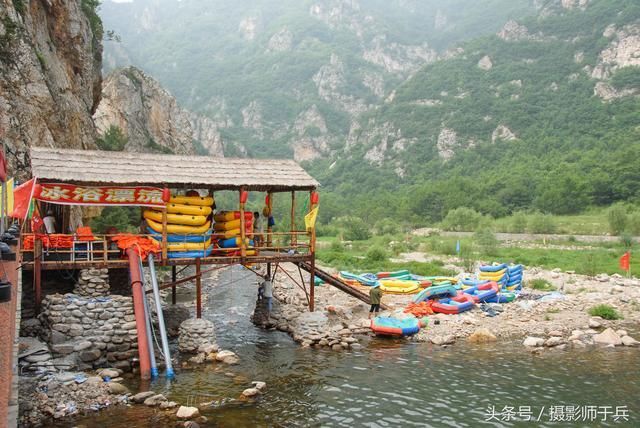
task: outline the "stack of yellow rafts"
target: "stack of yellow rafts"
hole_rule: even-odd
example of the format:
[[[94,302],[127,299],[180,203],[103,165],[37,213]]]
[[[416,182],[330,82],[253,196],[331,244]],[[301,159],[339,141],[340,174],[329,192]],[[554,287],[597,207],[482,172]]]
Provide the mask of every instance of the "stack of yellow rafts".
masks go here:
[[[169,258],[182,258],[205,257],[211,253],[211,224],[210,217],[214,201],[212,197],[186,196],[172,196],[166,206],[167,214],[167,248]],[[163,212],[159,210],[148,209],[142,213],[148,225],[148,230],[154,239],[161,243],[162,237]]]
[[[241,246],[241,215],[240,211],[222,211],[214,215],[214,229],[218,242],[219,248],[230,249],[234,254]],[[253,230],[253,214],[250,212],[244,212],[245,230],[245,244],[247,248],[246,255],[255,255],[254,243],[252,238]]]

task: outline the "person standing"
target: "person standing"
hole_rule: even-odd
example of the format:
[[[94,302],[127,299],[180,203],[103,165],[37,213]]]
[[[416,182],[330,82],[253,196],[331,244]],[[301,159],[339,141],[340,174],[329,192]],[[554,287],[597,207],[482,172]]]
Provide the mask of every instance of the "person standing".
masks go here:
[[[265,275],[264,280],[260,286],[263,290],[262,295],[266,302],[267,310],[267,316],[271,315],[270,314],[272,309],[273,289],[272,283],[269,275]]]
[[[369,313],[369,319],[371,319],[373,315],[377,316],[379,312],[380,308],[381,300],[383,293],[380,287],[380,283],[377,283],[371,287],[369,294],[371,305]]]
[[[55,234],[56,232],[56,220],[55,218],[52,210],[48,210],[46,213],[45,218],[44,216],[43,221],[45,228],[47,234]]]
[[[253,235],[254,243],[256,247],[261,245],[263,241],[263,223],[259,213],[257,211],[253,213]]]

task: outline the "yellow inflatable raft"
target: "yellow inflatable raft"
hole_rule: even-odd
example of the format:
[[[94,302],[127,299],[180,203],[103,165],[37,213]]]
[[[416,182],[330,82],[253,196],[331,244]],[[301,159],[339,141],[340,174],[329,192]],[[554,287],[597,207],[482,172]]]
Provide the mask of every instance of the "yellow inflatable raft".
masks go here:
[[[238,227],[238,229],[234,229],[223,231],[214,231],[214,235],[218,238],[222,238],[226,239],[234,237],[238,237],[241,235],[241,231]],[[250,235],[249,231],[247,231],[247,235]]]
[[[241,228],[241,224],[240,219],[235,220],[222,222],[216,222],[214,225],[214,230],[218,231],[222,231],[235,229],[239,229]],[[249,231],[250,227],[251,226],[252,226],[251,222],[247,221],[245,221],[245,226],[247,231]]]
[[[176,251],[176,252],[193,251],[197,250],[202,251],[207,250],[211,243],[210,239],[205,242],[197,243],[167,243],[167,250],[171,252]],[[151,238],[161,246],[163,241],[158,241],[157,239]]]
[[[209,231],[211,224],[208,220],[204,225],[198,226],[179,225],[173,224],[167,224],[167,233],[171,234],[190,235],[200,235],[204,234]],[[152,228],[155,232],[162,233],[162,224],[145,217],[148,225]]]
[[[207,206],[186,205],[170,203],[171,204],[167,204],[167,212],[174,214],[192,215],[201,216],[208,216],[212,213],[212,208]]]
[[[188,196],[172,196],[169,201],[170,204],[176,204],[196,206],[204,206],[211,207],[214,203],[213,197],[207,196],[208,197]]]
[[[506,269],[505,269],[495,272],[481,272],[478,276],[478,278],[484,280],[499,281],[505,275]]]
[[[415,293],[421,290],[421,288],[418,281],[406,280],[380,280],[381,290],[386,293],[397,294],[410,294]]]
[[[204,225],[207,221],[206,216],[194,215],[167,214],[167,223],[174,225],[178,225],[199,226]],[[148,220],[151,220],[160,223],[163,221],[163,216],[161,212],[149,210],[145,210],[143,213],[143,217]]]
[[[222,211],[214,214],[214,220],[217,222],[226,222],[235,220],[239,220],[241,214],[237,211]],[[245,212],[245,220],[253,220],[253,214],[250,212]]]

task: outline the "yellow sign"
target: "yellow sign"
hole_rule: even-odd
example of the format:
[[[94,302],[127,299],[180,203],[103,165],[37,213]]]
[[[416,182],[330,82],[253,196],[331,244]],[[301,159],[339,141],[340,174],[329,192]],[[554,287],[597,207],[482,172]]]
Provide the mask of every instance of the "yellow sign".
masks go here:
[[[318,211],[319,207],[316,207],[307,214],[305,216],[305,223],[306,229],[307,231],[311,231],[314,229],[318,213]]]
[[[4,213],[10,214],[13,212],[14,204],[14,196],[13,192],[14,186],[14,179],[12,178],[8,180],[7,179],[6,184],[7,193],[6,197],[6,201],[7,207]],[[2,188],[0,188],[0,201],[5,202],[4,197],[2,193]]]

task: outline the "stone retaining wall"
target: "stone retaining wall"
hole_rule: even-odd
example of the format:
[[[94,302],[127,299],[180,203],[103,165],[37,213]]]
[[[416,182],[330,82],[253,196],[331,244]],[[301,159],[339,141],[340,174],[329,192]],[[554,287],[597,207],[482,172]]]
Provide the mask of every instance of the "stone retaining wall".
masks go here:
[[[104,296],[110,294],[109,277],[108,269],[81,269],[79,275],[74,291],[74,294],[81,296],[93,297]]]
[[[137,335],[132,298],[115,295],[97,298],[85,297],[72,294],[54,294],[48,296],[43,300],[41,313],[39,317],[45,331],[44,340],[49,344],[54,355],[61,356],[77,365],[79,369],[95,368],[109,365],[124,370],[130,370],[130,359],[137,356]]]

